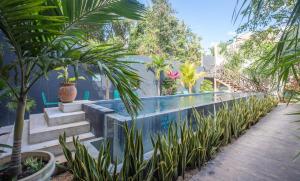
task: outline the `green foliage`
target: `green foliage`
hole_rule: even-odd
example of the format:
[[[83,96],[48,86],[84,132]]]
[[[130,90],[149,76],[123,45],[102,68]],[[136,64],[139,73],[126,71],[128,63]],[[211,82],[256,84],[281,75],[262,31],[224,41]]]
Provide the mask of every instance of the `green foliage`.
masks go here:
[[[133,19],[140,19],[144,9],[142,5],[136,1],[118,0],[111,0],[107,1],[101,0],[74,0],[57,1],[39,0],[30,0],[26,1],[18,0],[8,1],[4,0],[0,4],[1,19],[0,24],[1,30],[4,34],[8,43],[17,55],[16,59],[5,64],[1,63],[0,69],[1,81],[5,82],[12,91],[16,98],[26,95],[30,89],[39,78],[47,75],[50,71],[62,66],[70,65],[77,68],[79,64],[89,68],[89,65],[105,67],[103,73],[109,74],[109,78],[119,91],[124,102],[129,112],[134,113],[139,106],[138,99],[132,92],[129,87],[139,81],[139,77],[132,68],[129,67],[130,62],[120,62],[119,58],[129,55],[122,46],[103,43],[100,45],[90,46],[88,40],[93,38],[91,29],[85,27],[105,26],[113,21],[117,21],[124,18]],[[15,9],[16,6],[21,6],[24,8]],[[120,83],[126,85],[121,87]],[[125,78],[129,80],[124,82]],[[94,71],[87,71],[91,73]]]
[[[156,80],[160,80],[161,73],[162,73],[170,68],[170,64],[166,62],[166,57],[164,56],[156,55],[152,55],[152,61],[150,63],[146,64],[146,67],[154,73],[155,75]]]
[[[162,94],[165,95],[174,95],[176,93],[177,89],[177,83],[176,79],[166,78],[163,80],[162,87]]]
[[[110,154],[110,144],[108,143],[100,147],[99,153],[97,159],[93,158],[88,152],[84,145],[80,144],[78,138],[73,138],[73,143],[75,148],[75,152],[73,155],[71,150],[67,147],[66,142],[66,136],[65,134],[59,137],[59,141],[62,148],[67,161],[67,166],[73,175],[75,180],[84,180],[88,181],[101,180],[105,180],[109,181],[118,180],[117,169],[117,162],[113,167],[111,164],[112,162]]]
[[[13,154],[11,162],[12,172],[14,177],[18,175],[20,170],[21,145],[25,107],[28,93],[34,84],[43,76],[47,76],[48,73],[56,68],[68,65],[72,66],[76,69],[80,65],[86,67],[88,73],[94,75],[94,67],[98,67],[100,71],[109,78],[112,83],[118,90],[128,112],[134,117],[141,106],[140,99],[132,92],[132,87],[138,87],[140,78],[134,69],[129,66],[133,62],[119,60],[128,55],[128,51],[123,48],[123,46],[104,43],[100,45],[90,45],[88,40],[92,37],[89,27],[100,27],[109,23],[125,18],[137,20],[141,18],[145,8],[135,0],[65,0],[61,1],[55,0],[1,0],[0,5],[0,29],[3,34],[4,39],[16,56],[14,60],[4,62],[2,56],[0,56],[0,84],[5,83],[18,101],[14,131],[14,143]]]
[[[100,148],[99,156],[100,160],[105,160],[105,166],[91,157],[84,146],[79,143],[78,139],[74,139],[75,151],[74,157],[71,152],[65,145],[65,136],[60,136],[60,143],[63,147],[64,153],[68,161],[68,167],[74,175],[76,180],[145,180],[149,181],[164,180],[176,180],[178,176],[184,176],[185,170],[193,168],[200,167],[213,157],[218,151],[220,147],[229,143],[234,139],[238,138],[242,134],[252,125],[256,123],[260,117],[265,115],[277,104],[277,100],[270,96],[258,98],[252,97],[247,100],[240,100],[235,102],[230,106],[224,105],[218,112],[215,118],[210,115],[206,117],[194,109],[190,120],[184,121],[183,125],[178,125],[173,123],[169,126],[168,133],[162,135],[158,134],[151,138],[152,144],[154,149],[151,157],[148,161],[144,159],[143,141],[141,131],[136,131],[135,123],[129,128],[126,123],[124,127],[125,133],[125,149],[123,155],[124,161],[120,173],[115,172],[117,165],[110,165],[111,161],[109,144],[105,145]],[[102,174],[97,174],[100,170]],[[109,172],[113,167],[113,171]]]
[[[273,1],[255,0],[244,0],[242,1],[238,1],[236,7],[234,15],[235,19],[247,17],[248,21],[241,27],[241,31],[257,31],[269,29],[272,29],[276,31],[274,37],[277,38],[273,49],[269,51],[265,59],[261,60],[259,63],[258,72],[262,72],[272,79],[277,80],[277,85],[281,86],[287,83],[291,76],[296,79],[299,85],[299,61],[298,57],[299,53],[299,24],[298,20],[299,18],[300,2],[291,0],[284,1],[284,0]]]
[[[173,59],[184,60],[188,59],[192,61],[199,62],[201,61],[202,49],[200,42],[200,38],[189,29],[184,23],[177,19],[175,15],[175,11],[168,0],[152,0],[152,6],[148,8],[146,12],[143,20],[139,21],[135,27],[133,27],[130,37],[129,44],[130,49],[139,54],[147,55],[158,54],[164,54]]]
[[[225,68],[237,73],[241,74],[258,87],[267,87],[271,88],[278,82],[277,79],[270,79],[266,70],[270,69],[274,65],[268,65],[268,66],[261,64],[270,58],[268,56],[276,44],[276,35],[278,30],[270,28],[265,30],[257,32],[249,33],[238,35],[234,39],[227,42],[223,42],[219,44],[220,51],[219,53],[226,59],[224,66]]]
[[[146,166],[147,166],[147,162],[144,158],[144,151],[142,137],[142,132],[140,131],[136,131],[135,128],[135,124],[133,124],[133,126],[129,128],[127,124],[125,124],[124,129],[126,137],[125,138],[125,145],[124,154],[123,159],[124,157],[122,168],[120,175],[122,176],[122,180],[144,180],[141,178],[143,178]]]
[[[191,92],[192,94],[192,89],[195,84],[197,80],[205,75],[205,72],[203,72],[197,73],[196,64],[188,61],[185,62],[185,63],[180,66],[180,71],[181,75],[180,79],[183,85],[187,88],[188,88],[190,94]]]
[[[9,99],[10,101],[8,102],[6,106],[10,111],[15,112],[17,110],[17,106],[18,102],[14,96],[10,93],[9,95],[8,93]],[[33,109],[34,109],[36,105],[36,101],[35,100],[31,98],[27,98],[26,102],[25,111],[29,112]]]
[[[77,76],[73,77],[69,77],[68,66],[64,66],[56,68],[53,70],[57,71],[58,75],[57,78],[59,79],[63,79],[63,83],[71,83],[76,81],[77,80],[86,80],[84,76],[78,76],[78,72],[75,72],[75,75]],[[77,71],[77,69],[73,69],[76,71]]]
[[[200,91],[203,92],[208,92],[213,91],[214,87],[213,89],[213,82],[209,80],[205,79],[205,81],[204,79],[200,86]]]
[[[41,158],[33,157],[29,157],[27,158],[26,158],[23,164],[27,167],[27,170],[31,170],[32,172],[36,172],[40,170],[44,167],[45,164]]]
[[[259,118],[263,116],[271,110],[277,104],[277,100],[270,96],[263,98],[258,98],[252,97],[247,101],[241,100],[233,103],[229,110],[227,105],[226,105],[218,111],[216,119],[220,122],[221,126],[225,129],[222,137],[223,146],[231,142],[233,138],[237,138],[247,129],[254,124],[258,122]]]
[[[153,72],[155,76],[155,78],[157,82],[157,95],[160,95],[161,93],[161,84],[160,86],[161,78],[161,73],[163,73],[170,68],[170,64],[166,62],[166,59],[164,55],[152,55],[152,61],[150,63],[146,64],[147,69]]]

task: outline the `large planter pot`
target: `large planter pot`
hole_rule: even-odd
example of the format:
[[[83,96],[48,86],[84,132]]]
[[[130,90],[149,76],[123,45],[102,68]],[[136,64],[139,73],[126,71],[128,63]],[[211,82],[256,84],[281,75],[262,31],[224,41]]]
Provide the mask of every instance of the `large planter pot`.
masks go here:
[[[66,83],[62,84],[59,90],[59,97],[61,102],[65,103],[69,103],[74,101],[77,95],[77,90],[75,86],[75,83]]]
[[[47,162],[47,163],[42,169],[35,173],[27,177],[21,179],[18,181],[38,181],[36,180],[42,181],[46,181],[50,180],[51,176],[53,173],[55,169],[55,158],[53,154],[49,152],[43,151],[34,151],[30,152],[23,152],[21,155],[22,157],[22,161],[29,157],[37,157],[43,159],[43,161]],[[0,159],[0,165],[5,164],[9,162],[11,158],[10,154],[9,156],[6,156]]]

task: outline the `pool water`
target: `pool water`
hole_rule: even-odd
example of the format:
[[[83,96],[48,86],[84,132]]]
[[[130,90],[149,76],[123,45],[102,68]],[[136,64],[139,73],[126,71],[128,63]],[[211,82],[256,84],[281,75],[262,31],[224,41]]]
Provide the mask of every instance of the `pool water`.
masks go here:
[[[239,97],[240,97],[244,94],[238,93],[205,93],[201,94],[195,94],[183,95],[167,96],[157,97],[145,98],[141,98],[142,104],[142,109],[138,112],[138,116],[149,114],[159,113],[161,112],[168,111],[176,109],[182,109],[199,106],[207,104],[213,103],[219,100],[227,100]],[[97,104],[115,111],[115,113],[119,114],[123,116],[129,116],[129,115],[122,101],[118,100],[118,101],[114,100],[114,101],[107,102],[107,101],[100,102]]]

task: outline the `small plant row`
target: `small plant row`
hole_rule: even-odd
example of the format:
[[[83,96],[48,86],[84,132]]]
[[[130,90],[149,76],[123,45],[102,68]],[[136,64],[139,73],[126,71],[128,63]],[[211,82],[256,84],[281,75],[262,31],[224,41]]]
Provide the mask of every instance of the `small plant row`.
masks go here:
[[[110,143],[107,143],[100,148],[97,160],[90,155],[84,145],[80,144],[78,139],[74,138],[75,154],[72,155],[72,151],[66,147],[65,136],[60,136],[60,141],[67,161],[67,167],[74,176],[74,180],[84,180],[88,181],[105,180],[109,181],[124,180],[144,180],[153,181],[158,180],[167,181],[175,180],[180,176],[184,177],[185,171],[188,169],[199,168],[216,154],[220,148],[238,137],[254,124],[258,122],[260,118],[268,113],[273,107],[277,105],[277,101],[272,96],[267,96],[263,98],[252,97],[246,100],[235,101],[231,106],[225,105],[218,111],[215,117],[211,116],[204,117],[194,109],[192,118],[182,125],[170,124],[167,134],[157,135],[152,138],[152,142],[154,150],[151,158],[147,160],[144,159],[144,151],[142,133],[135,128],[135,126],[129,127],[125,124],[125,147],[122,168],[117,173],[117,162],[113,163],[110,153]]]

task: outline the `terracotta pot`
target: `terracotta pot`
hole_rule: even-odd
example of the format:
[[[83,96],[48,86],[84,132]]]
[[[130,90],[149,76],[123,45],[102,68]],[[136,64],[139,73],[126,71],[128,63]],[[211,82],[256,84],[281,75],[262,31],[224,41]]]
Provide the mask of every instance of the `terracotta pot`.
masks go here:
[[[65,103],[69,103],[74,101],[77,95],[77,90],[75,86],[75,83],[66,83],[62,84],[59,90],[59,97],[61,102]]]
[[[39,180],[46,181],[50,180],[51,176],[53,173],[55,169],[55,158],[53,154],[49,152],[43,151],[33,151],[31,152],[24,152],[21,154],[22,160],[22,161],[29,157],[37,157],[43,159],[43,161],[46,161],[47,163],[42,169],[35,173],[31,175],[21,179],[18,181],[35,181]],[[9,156],[2,157],[0,160],[0,165],[4,164],[9,162],[11,158],[10,154]]]

